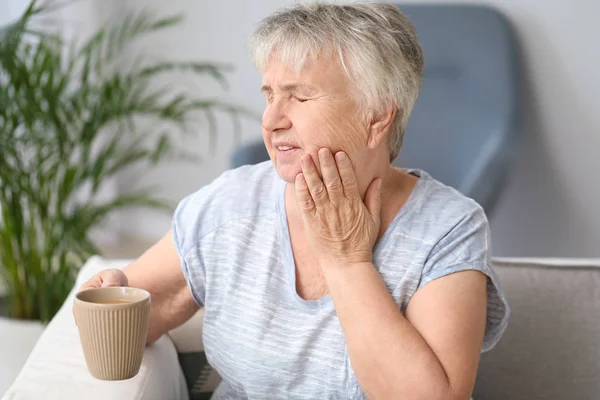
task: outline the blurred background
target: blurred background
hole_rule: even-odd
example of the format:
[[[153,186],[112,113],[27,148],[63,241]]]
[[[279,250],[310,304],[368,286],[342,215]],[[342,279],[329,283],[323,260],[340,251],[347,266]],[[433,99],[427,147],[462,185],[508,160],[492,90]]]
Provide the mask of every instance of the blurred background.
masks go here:
[[[499,198],[494,213],[490,216],[493,238],[493,252],[495,256],[590,257],[599,255],[600,221],[600,156],[600,115],[594,108],[600,101],[600,74],[596,71],[600,57],[600,29],[595,22],[600,12],[600,3],[595,0],[575,0],[567,6],[559,0],[482,0],[461,2],[490,5],[506,15],[515,29],[520,46],[523,80],[524,122],[523,143],[510,174],[508,185]],[[242,0],[170,0],[120,1],[104,0],[100,1],[81,1],[63,11],[68,28],[79,35],[92,30],[120,9],[152,8],[166,14],[183,13],[185,21],[177,28],[141,43],[167,59],[191,59],[216,61],[232,65],[234,70],[227,74],[230,90],[225,95],[213,82],[207,82],[201,90],[209,95],[226,96],[260,115],[264,103],[259,90],[260,77],[247,56],[245,42],[257,21],[293,1],[265,0],[253,2]],[[231,120],[220,114],[215,152],[209,150],[205,134],[187,145],[204,158],[200,164],[167,164],[143,179],[149,183],[159,185],[173,203],[211,181],[228,168],[231,155],[237,145],[260,138],[260,123],[246,118],[241,125],[240,143],[235,140]],[[113,220],[108,234],[103,237],[112,250],[120,235],[136,243],[151,243],[166,232],[170,225],[169,215],[145,211],[126,211]],[[0,5],[0,24],[20,15],[28,2],[24,0],[1,0]],[[116,191],[129,188],[132,182],[122,175],[113,185]],[[437,0],[436,4],[452,2]]]

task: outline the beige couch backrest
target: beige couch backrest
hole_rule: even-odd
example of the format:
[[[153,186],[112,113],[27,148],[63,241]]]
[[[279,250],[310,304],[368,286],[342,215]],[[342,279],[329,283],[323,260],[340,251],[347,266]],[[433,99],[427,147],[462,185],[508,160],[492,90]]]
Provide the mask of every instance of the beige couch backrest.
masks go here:
[[[495,267],[511,306],[512,313],[507,331],[497,346],[491,351],[482,355],[474,397],[475,400],[529,400],[533,399],[556,400],[583,400],[600,399],[600,260],[579,261],[559,260],[538,260],[496,259]]]

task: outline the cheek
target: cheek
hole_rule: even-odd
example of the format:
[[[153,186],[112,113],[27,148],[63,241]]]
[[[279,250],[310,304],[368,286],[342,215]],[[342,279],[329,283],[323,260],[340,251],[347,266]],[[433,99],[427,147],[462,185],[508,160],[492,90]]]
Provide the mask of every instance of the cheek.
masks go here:
[[[269,131],[263,128],[262,131],[262,137],[265,142],[266,145],[269,146],[271,141],[272,135]]]
[[[272,136],[270,132],[264,129],[262,129],[262,135],[263,141],[266,147],[269,152],[271,151],[271,148]]]
[[[326,147],[335,152],[342,150],[351,155],[361,150],[366,144],[366,133],[363,128],[361,123],[348,112],[329,112],[321,110],[313,114],[314,132],[314,141],[318,148],[322,147]]]
[[[263,142],[264,144],[270,159],[274,161],[275,161],[276,157],[276,150],[272,145],[272,133],[267,130],[263,129],[262,130],[262,134]]]

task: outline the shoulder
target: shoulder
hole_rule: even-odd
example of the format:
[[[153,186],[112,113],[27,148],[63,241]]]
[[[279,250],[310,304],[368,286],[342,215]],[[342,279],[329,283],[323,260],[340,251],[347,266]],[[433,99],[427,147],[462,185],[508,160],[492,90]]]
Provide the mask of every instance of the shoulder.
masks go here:
[[[422,186],[417,194],[418,200],[418,214],[422,216],[422,222],[440,233],[448,232],[457,226],[462,224],[477,223],[487,225],[487,218],[483,209],[477,202],[461,193],[457,190],[440,182],[432,177],[424,171],[417,171],[421,175],[420,182]]]
[[[420,177],[418,182],[408,200],[400,212],[387,244],[401,252],[407,248],[413,249],[415,261],[425,266],[425,271],[435,265],[451,265],[476,260],[483,262],[488,262],[490,249],[489,236],[489,225],[483,208],[473,200],[465,196],[458,191],[438,181],[423,171],[410,171]]]
[[[476,232],[483,243],[487,241],[488,221],[483,209],[478,203],[462,194],[457,190],[438,181],[424,171],[411,171],[420,176],[419,180],[409,199],[405,205],[406,209],[402,218],[396,229],[414,238],[419,238],[425,245],[434,246],[450,241],[457,236],[465,235],[469,232]]]
[[[486,269],[490,261],[491,245],[488,220],[482,207],[473,200],[465,196],[458,191],[436,180],[423,171],[419,171],[421,178],[415,192],[408,218],[412,237],[420,238],[419,248],[423,267],[422,273],[427,277],[420,283],[425,283],[454,269],[471,268],[476,264]]]
[[[178,204],[173,217],[172,226],[177,245],[184,254],[198,240],[215,229],[234,220],[268,214],[275,211],[278,190],[281,182],[271,162],[269,161],[257,165],[245,166],[225,172],[212,182],[186,197]]]
[[[254,165],[247,165],[226,171],[209,184],[201,188],[184,199],[188,201],[223,201],[234,197],[239,198],[239,196],[246,197],[258,196],[271,189],[276,180],[277,175],[272,163],[269,161]]]

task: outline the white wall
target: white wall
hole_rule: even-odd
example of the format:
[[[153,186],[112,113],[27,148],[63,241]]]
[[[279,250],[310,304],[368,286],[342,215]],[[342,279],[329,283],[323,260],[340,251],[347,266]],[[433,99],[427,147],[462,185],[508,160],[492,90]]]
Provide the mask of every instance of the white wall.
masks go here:
[[[27,0],[0,0],[0,26],[9,23],[18,17],[27,6]]]
[[[595,109],[600,102],[600,27],[595,23],[600,11],[600,0],[575,0],[567,3],[559,0],[481,0],[467,2],[491,4],[505,12],[514,23],[522,42],[527,93],[526,102],[526,116],[527,136],[521,156],[513,172],[511,182],[491,221],[495,255],[532,256],[600,256],[600,156],[600,114]],[[256,22],[283,5],[293,4],[292,0],[228,0],[172,0],[168,2],[149,0],[143,3],[166,12],[185,12],[186,22],[175,33],[151,44],[150,48],[159,51],[165,57],[216,60],[233,64],[237,70],[230,75],[231,97],[259,112],[264,104],[259,92],[260,78],[245,54],[245,40]],[[175,201],[213,179],[226,169],[234,144],[228,123],[224,120],[215,153],[206,148],[206,140],[197,140],[194,144],[206,159],[200,166],[178,165],[162,169],[145,177],[144,182],[161,184],[169,198]],[[123,216],[121,223],[123,232],[154,240],[169,229],[170,217],[143,212],[133,212]],[[259,123],[248,121],[244,126],[243,139],[249,140],[261,137]],[[120,187],[126,188],[135,182],[124,177]],[[219,94],[212,85],[207,89],[209,94]],[[138,2],[129,0],[129,6],[138,6]]]
[[[501,201],[492,221],[493,241],[496,255],[543,256],[600,256],[600,228],[600,114],[594,110],[600,102],[600,75],[597,67],[600,62],[600,28],[596,21],[600,11],[600,2],[596,0],[577,0],[566,3],[559,0],[489,0],[479,2],[494,5],[507,14],[514,23],[522,41],[527,94],[525,107],[527,134],[521,159],[515,169],[511,184]]]

